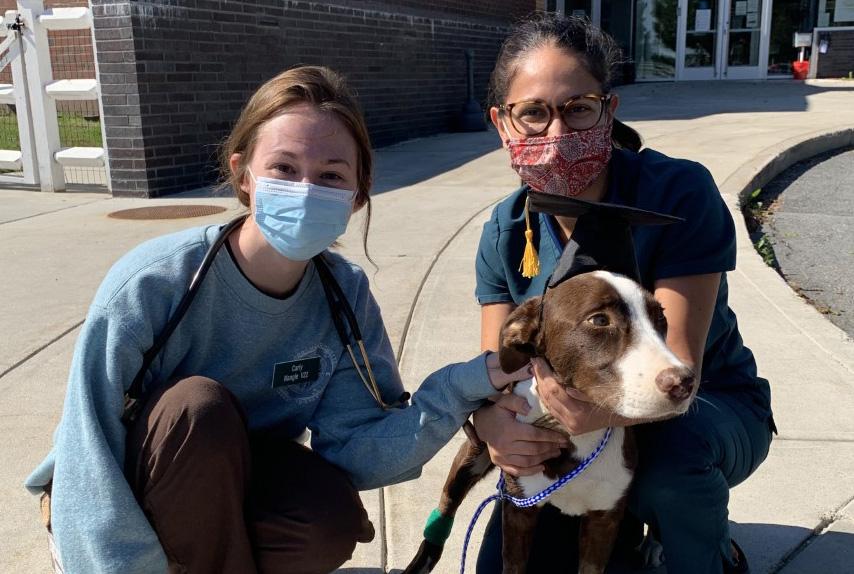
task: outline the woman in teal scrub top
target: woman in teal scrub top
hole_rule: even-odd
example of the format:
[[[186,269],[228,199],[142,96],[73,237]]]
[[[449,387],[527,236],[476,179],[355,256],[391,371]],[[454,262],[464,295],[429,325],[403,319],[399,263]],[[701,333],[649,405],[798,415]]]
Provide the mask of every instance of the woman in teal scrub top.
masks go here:
[[[640,135],[615,119],[620,98],[609,90],[612,69],[620,60],[615,42],[584,19],[549,13],[539,14],[520,24],[506,40],[493,73],[490,116],[524,185],[500,203],[484,227],[477,256],[477,298],[482,310],[482,348],[497,351],[500,326],[513,309],[526,299],[540,295],[576,223],[573,219],[526,211],[527,189],[637,207],[678,216],[685,221],[667,226],[637,227],[633,233],[643,284],[663,306],[668,323],[667,344],[702,376],[698,399],[687,415],[659,423],[627,419],[595,407],[580,394],[570,394],[557,384],[545,362],[535,360],[534,367],[546,405],[571,433],[578,434],[613,425],[636,426],[641,462],[628,502],[634,524],[648,523],[662,546],[668,574],[716,574],[748,571],[746,557],[730,537],[727,510],[730,488],[746,479],[767,456],[773,425],[768,381],[758,377],[752,352],[742,344],[734,314],[728,305],[726,273],[736,267],[734,224],[709,172],[702,165],[641,148]],[[492,460],[506,472],[523,476],[542,470],[542,462],[558,453],[557,434],[514,421],[515,398],[508,397],[475,413],[475,425],[480,437],[488,443]],[[576,561],[566,556],[567,541],[577,540],[575,521],[543,511],[527,571],[560,573],[559,563],[574,571]],[[478,573],[500,572],[500,521],[494,513],[478,560]],[[624,528],[624,541],[639,529]]]

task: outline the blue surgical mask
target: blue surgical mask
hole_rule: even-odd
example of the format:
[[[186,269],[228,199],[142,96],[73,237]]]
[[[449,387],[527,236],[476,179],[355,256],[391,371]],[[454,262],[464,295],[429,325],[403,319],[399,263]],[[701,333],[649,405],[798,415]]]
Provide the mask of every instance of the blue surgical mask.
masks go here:
[[[319,186],[314,184],[259,177],[249,172],[255,183],[255,222],[267,241],[280,254],[294,261],[306,261],[325,250],[345,232],[353,207],[354,191]]]

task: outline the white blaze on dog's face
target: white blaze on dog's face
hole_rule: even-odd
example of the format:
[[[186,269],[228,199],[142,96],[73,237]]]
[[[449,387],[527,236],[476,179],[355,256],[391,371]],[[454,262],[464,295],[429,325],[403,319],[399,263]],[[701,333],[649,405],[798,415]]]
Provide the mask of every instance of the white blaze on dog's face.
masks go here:
[[[686,412],[697,387],[693,372],[668,349],[665,343],[666,323],[661,306],[650,294],[628,278],[602,271],[574,276],[547,292],[543,306],[542,325],[539,324],[539,298],[528,301],[511,313],[502,330],[501,365],[507,371],[519,368],[533,355],[544,356],[550,363],[559,381],[584,392],[592,401],[606,409],[630,418],[663,418]]]
[[[661,306],[650,294],[633,281],[625,277],[601,271],[593,274],[607,282],[618,292],[626,306],[630,319],[631,341],[625,353],[617,362],[617,370],[622,381],[623,397],[614,410],[621,415],[631,418],[656,417],[664,415],[685,413],[698,387],[693,372],[665,345],[666,323]]]

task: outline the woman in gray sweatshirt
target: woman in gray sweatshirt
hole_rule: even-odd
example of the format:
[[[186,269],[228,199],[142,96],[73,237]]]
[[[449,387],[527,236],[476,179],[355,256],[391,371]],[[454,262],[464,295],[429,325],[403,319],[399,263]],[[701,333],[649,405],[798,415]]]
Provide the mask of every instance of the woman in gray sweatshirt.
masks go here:
[[[185,316],[145,373],[147,399],[134,423],[122,423],[124,397],[144,358],[172,314],[220,228],[213,226],[192,229],[147,241],[115,263],[97,292],[76,346],[63,413],[51,453],[26,481],[32,492],[50,491],[51,528],[59,561],[67,573],[240,572],[329,572],[348,559],[357,540],[368,541],[374,533],[355,490],[374,488],[417,477],[423,464],[442,447],[483,400],[519,376],[502,374],[495,355],[487,353],[465,363],[450,365],[431,375],[403,408],[382,408],[402,395],[403,389],[386,330],[362,269],[326,249],[343,233],[351,213],[369,204],[371,153],[364,121],[341,77],[324,67],[291,68],[264,84],[248,101],[222,151],[224,173],[250,215],[226,239]],[[356,315],[372,370],[346,352],[327,303],[321,265],[330,271]],[[311,450],[292,440],[311,430]],[[325,266],[311,259],[321,253]]]

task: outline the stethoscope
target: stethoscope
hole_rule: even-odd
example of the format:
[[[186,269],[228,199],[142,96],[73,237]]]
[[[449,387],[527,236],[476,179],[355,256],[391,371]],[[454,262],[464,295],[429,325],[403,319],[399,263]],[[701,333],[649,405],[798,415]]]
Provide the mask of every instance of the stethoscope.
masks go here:
[[[375,378],[358,323],[352,308],[321,253],[312,259],[325,294],[335,329],[352,362],[359,378],[382,410],[407,407],[410,394],[405,392],[395,401],[389,404],[384,401]],[[234,219],[222,227],[204,256],[176,310],[150,348],[143,355],[143,362],[125,396],[125,405],[122,420],[127,425],[134,421],[144,403],[143,384],[144,378],[151,364],[179,324],[199,290],[204,279],[217,254],[231,233],[244,222],[249,214],[244,214]],[[360,366],[350,340],[350,335],[359,350],[364,368]]]

